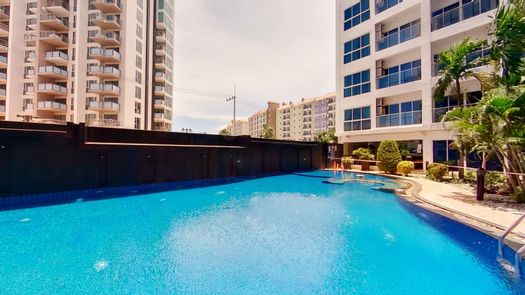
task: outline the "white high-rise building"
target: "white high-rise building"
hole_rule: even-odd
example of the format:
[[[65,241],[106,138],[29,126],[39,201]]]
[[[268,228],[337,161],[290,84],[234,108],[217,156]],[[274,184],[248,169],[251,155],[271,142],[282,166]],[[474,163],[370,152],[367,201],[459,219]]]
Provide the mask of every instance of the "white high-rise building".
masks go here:
[[[0,4],[0,120],[30,120],[34,122],[41,122],[62,124],[66,122],[85,123],[89,125],[171,131],[173,75],[173,0],[128,0],[2,0]]]
[[[457,105],[475,103],[481,96],[480,83],[473,79],[462,81],[461,88],[464,98],[459,102],[453,96],[440,102],[432,99],[433,88],[438,79],[438,70],[434,64],[437,54],[465,38],[487,40],[491,17],[498,5],[498,0],[356,0],[337,0],[337,83],[337,114],[336,133],[340,143],[344,143],[344,153],[348,155],[353,148],[364,146],[377,146],[381,140],[393,139],[399,142],[403,149],[408,150],[415,161],[428,162],[454,160],[455,154],[448,146],[454,135],[439,121],[443,114]],[[487,54],[489,50],[483,49],[469,57],[473,59]],[[487,66],[480,66],[479,70],[489,70]]]

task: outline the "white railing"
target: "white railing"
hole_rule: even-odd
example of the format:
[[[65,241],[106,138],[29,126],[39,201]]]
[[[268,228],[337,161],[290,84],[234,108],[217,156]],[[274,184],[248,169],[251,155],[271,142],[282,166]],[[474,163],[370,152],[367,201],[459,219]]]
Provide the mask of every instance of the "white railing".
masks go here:
[[[421,80],[421,67],[415,67],[417,68],[412,68],[388,75],[377,78],[377,89],[381,89],[401,84],[403,84],[419,80]]]
[[[66,110],[66,104],[56,102],[52,101],[41,101],[37,102],[37,108],[40,109],[49,109],[62,110]]]
[[[417,23],[410,26],[406,28],[399,30],[399,31],[379,39],[376,42],[377,46],[377,51],[379,51],[396,45],[410,40],[420,36],[421,34],[421,24]]]
[[[88,109],[95,109],[110,110],[119,111],[120,107],[118,103],[106,101],[107,102],[101,101],[90,101],[88,104]]]
[[[67,93],[67,88],[56,84],[50,83],[40,83],[38,89],[40,91],[50,91],[59,92],[65,94]]]
[[[0,112],[5,112],[6,110],[6,109],[5,105],[0,105]]]
[[[435,16],[431,20],[431,31],[439,30],[440,29],[454,24],[470,18],[489,11],[494,9],[498,7],[498,0],[474,0],[474,1],[467,3],[456,8]]]
[[[56,31],[52,31],[53,30],[49,31],[41,31],[40,34],[40,38],[57,38],[66,43],[68,42],[68,38],[66,36],[58,34]]]
[[[91,119],[86,122],[86,124],[89,126],[100,127],[119,127],[120,125],[120,121],[112,119]]]
[[[121,57],[120,53],[117,51],[113,49],[93,48],[90,51],[90,55],[95,56],[108,57],[112,57],[120,61]]]
[[[2,55],[0,55],[0,63],[7,63],[7,57]]]
[[[111,84],[98,83],[94,83],[89,86],[89,91],[96,92],[111,92],[119,94],[120,93],[120,89],[118,86]]]
[[[65,53],[61,51],[50,51],[45,53],[45,58],[58,58],[62,59],[66,61],[68,60],[68,54]]]
[[[89,72],[93,74],[107,74],[111,75],[120,76],[120,70],[114,67],[108,66],[102,66],[94,65],[89,68]]]
[[[68,76],[68,72],[64,70],[54,66],[40,66],[39,69],[39,73],[41,74],[48,73],[52,73],[66,77]]]

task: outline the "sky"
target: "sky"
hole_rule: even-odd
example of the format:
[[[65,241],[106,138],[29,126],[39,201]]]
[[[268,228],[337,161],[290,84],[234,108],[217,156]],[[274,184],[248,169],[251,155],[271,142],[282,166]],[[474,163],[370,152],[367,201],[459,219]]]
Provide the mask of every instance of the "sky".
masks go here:
[[[302,98],[314,97],[335,91],[335,0],[176,0],[175,5],[174,84],[174,116],[173,129],[178,132],[183,128],[190,128],[194,132],[216,133],[233,118],[233,104],[225,99],[233,94],[234,82],[237,86],[237,118],[245,118],[265,107],[268,100],[279,102],[298,101]]]

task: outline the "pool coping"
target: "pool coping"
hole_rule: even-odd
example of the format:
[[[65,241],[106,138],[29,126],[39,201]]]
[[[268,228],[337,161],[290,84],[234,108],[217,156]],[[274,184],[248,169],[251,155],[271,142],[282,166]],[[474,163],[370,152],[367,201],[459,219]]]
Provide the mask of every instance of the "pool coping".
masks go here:
[[[501,235],[507,228],[495,223],[472,215],[467,213],[444,206],[420,195],[423,186],[418,182],[416,180],[396,175],[392,175],[374,171],[346,170],[343,171],[364,174],[377,175],[396,180],[396,181],[410,184],[407,188],[399,189],[394,192],[395,195],[406,201],[425,209],[468,226],[484,233],[496,239],[499,239]],[[510,247],[515,251],[525,244],[525,236],[519,233],[511,232],[505,239],[505,244]]]

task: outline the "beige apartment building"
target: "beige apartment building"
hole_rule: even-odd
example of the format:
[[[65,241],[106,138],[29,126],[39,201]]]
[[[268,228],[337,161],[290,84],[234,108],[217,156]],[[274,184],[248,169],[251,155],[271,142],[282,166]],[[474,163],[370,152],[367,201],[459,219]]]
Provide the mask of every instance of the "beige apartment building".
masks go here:
[[[68,122],[83,123],[93,126],[98,126],[170,131],[172,123],[173,55],[173,0],[136,0],[130,1],[110,0],[0,0],[0,120],[22,120],[60,124]]]
[[[336,108],[335,110],[336,96],[335,92],[318,97],[303,99],[297,103],[290,102],[281,104],[277,111],[276,134],[276,139],[300,141],[313,141],[318,133],[331,129],[335,129],[335,120]]]
[[[248,120],[246,119],[242,119],[240,120],[236,120],[234,125],[233,123],[233,119],[225,128],[229,133],[230,134],[235,136],[250,135],[249,124]]]
[[[270,125],[274,131],[272,139],[276,139],[276,117],[277,111],[279,104],[275,102],[267,102],[267,108],[259,111],[254,114],[248,118],[249,135],[252,137],[262,137],[263,127],[266,124]]]
[[[398,141],[414,160],[420,163],[456,160],[456,153],[449,147],[454,136],[441,121],[442,116],[454,107],[476,103],[482,96],[480,83],[474,79],[461,80],[461,91],[464,97],[460,102],[451,94],[441,101],[434,100],[432,94],[439,77],[439,69],[435,63],[439,53],[466,38],[485,40],[489,37],[489,27],[498,4],[497,0],[460,1],[456,0],[407,0],[401,1],[337,0],[337,63],[336,68],[337,112],[336,133],[340,143],[344,143],[344,154],[350,154],[352,149],[365,146],[376,147],[382,140],[391,139]],[[473,60],[489,54],[489,48],[483,48],[466,57]],[[479,64],[475,71],[490,71],[489,65]]]

